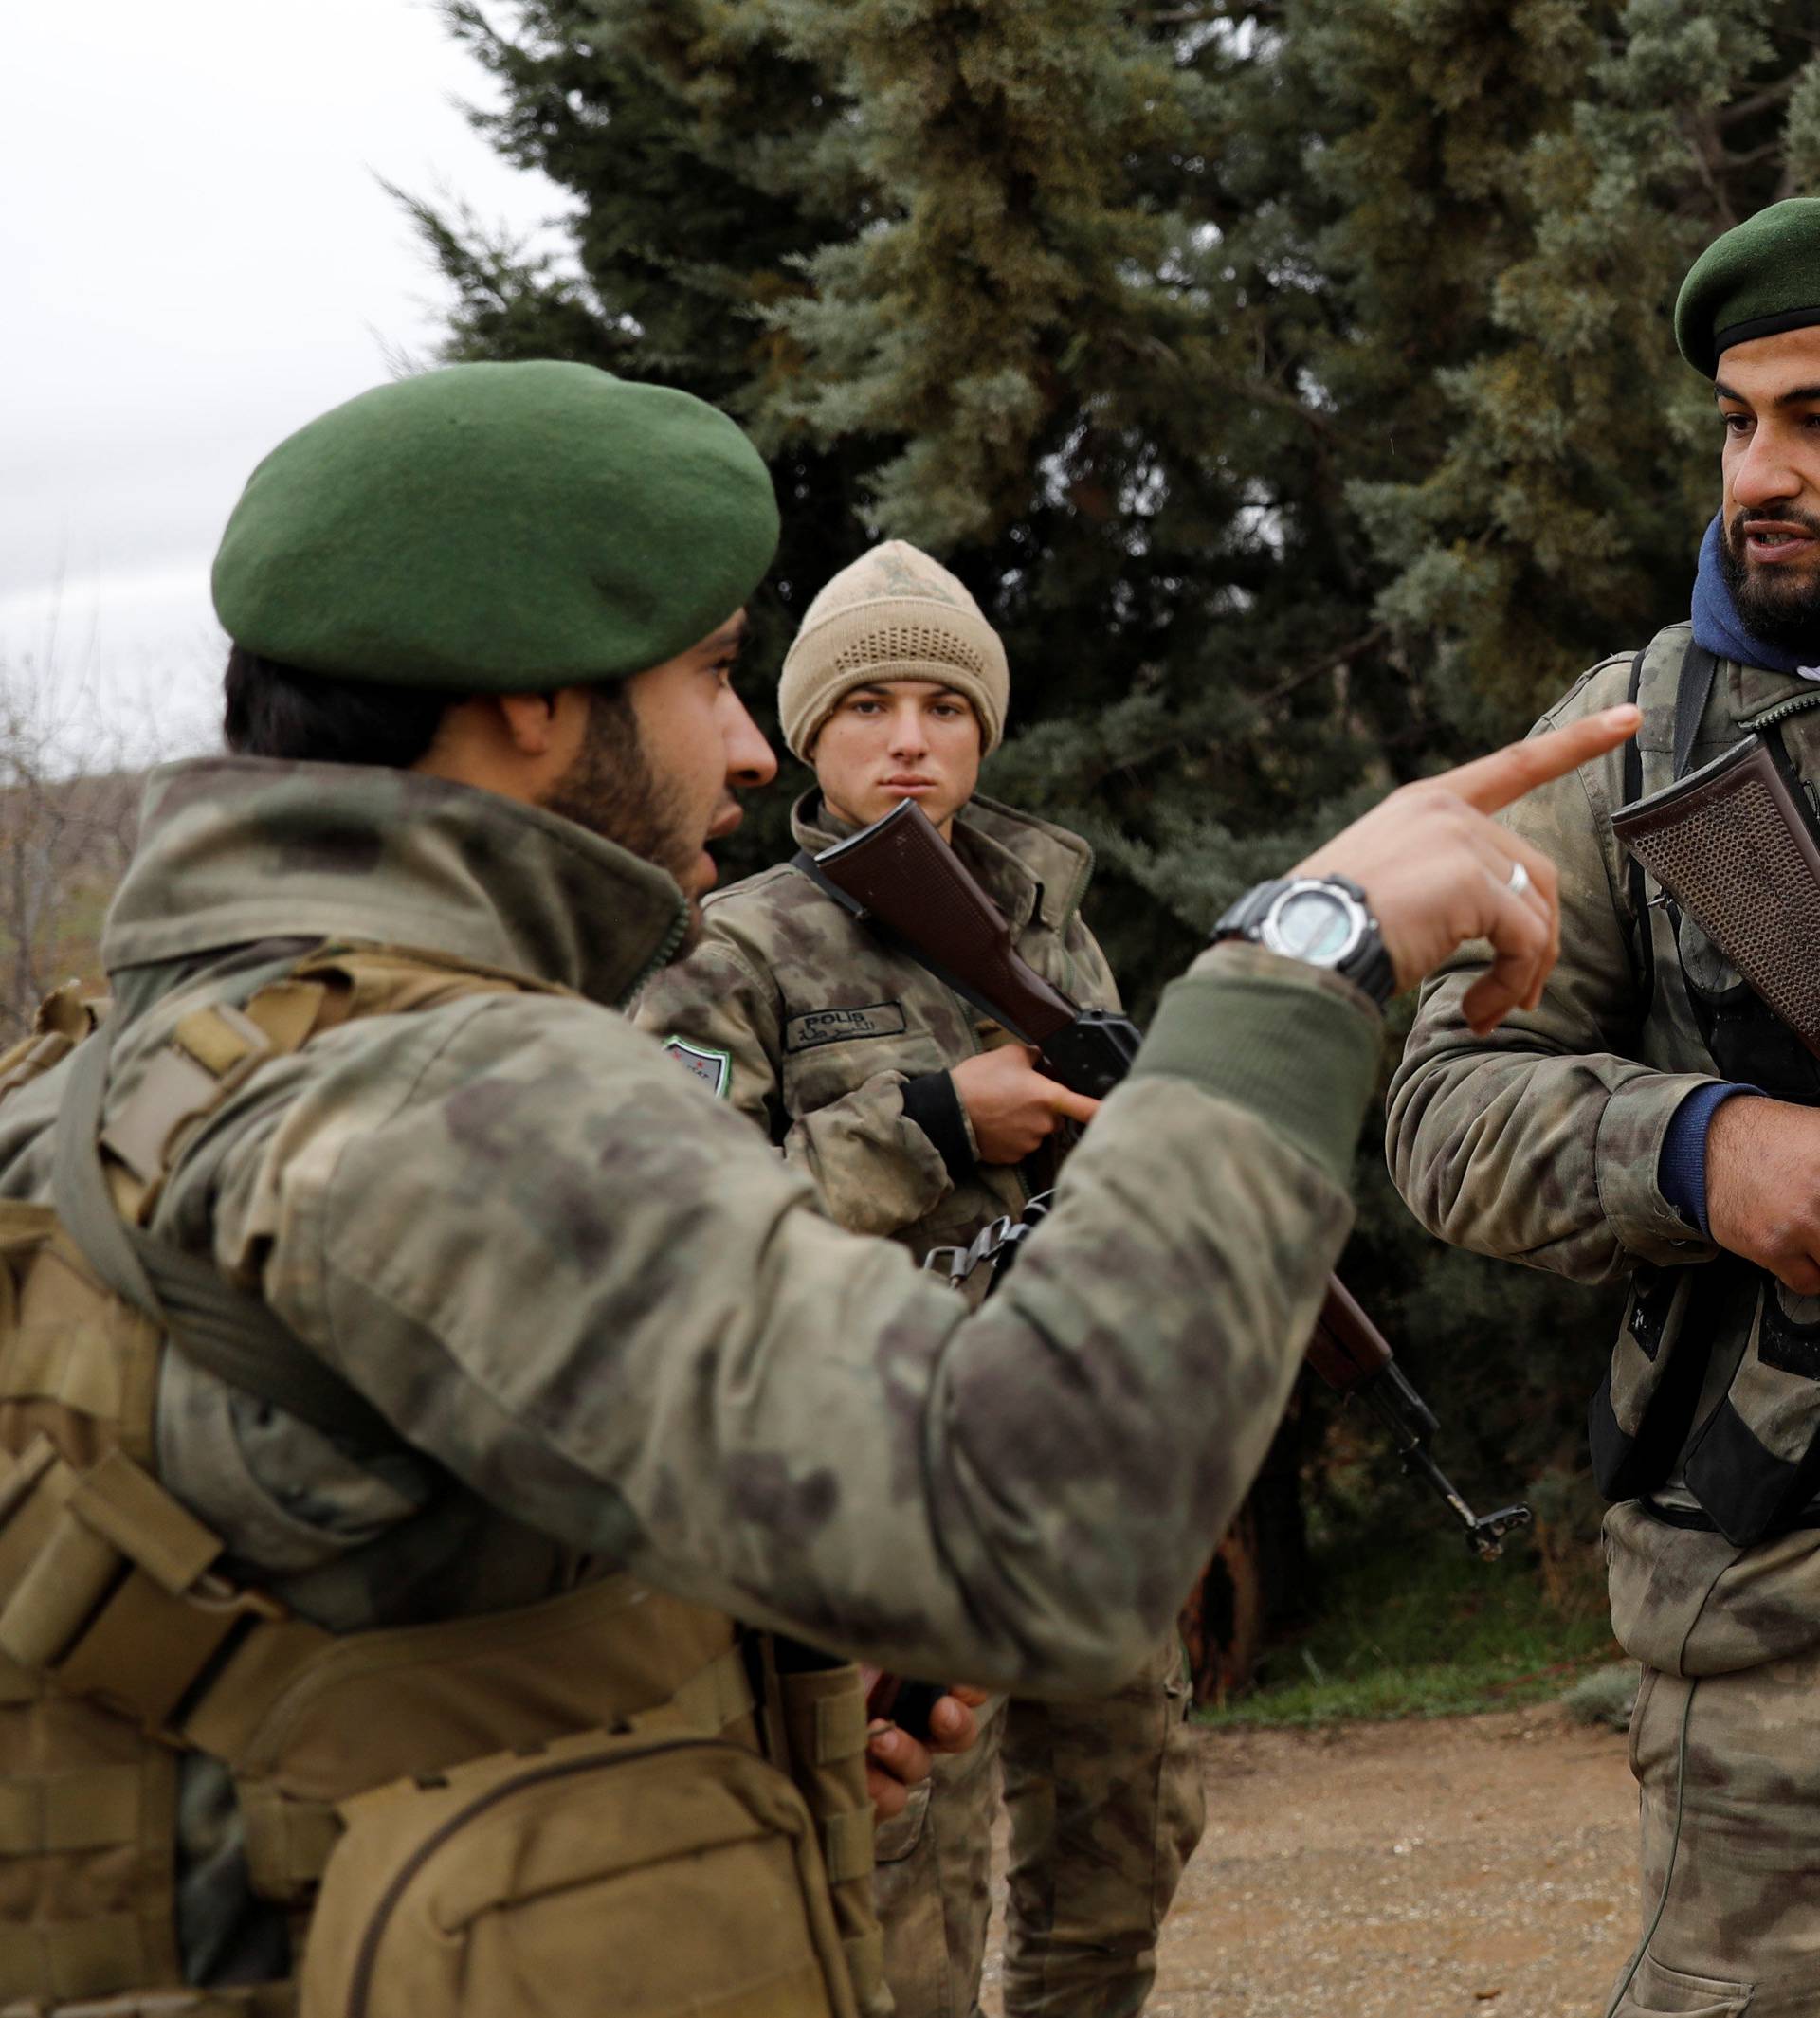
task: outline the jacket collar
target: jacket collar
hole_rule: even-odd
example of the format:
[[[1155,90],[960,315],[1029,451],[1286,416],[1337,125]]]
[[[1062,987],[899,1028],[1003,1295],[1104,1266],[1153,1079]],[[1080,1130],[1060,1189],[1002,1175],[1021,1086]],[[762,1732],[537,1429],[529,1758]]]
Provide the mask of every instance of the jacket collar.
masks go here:
[[[1053,932],[1064,934],[1079,908],[1094,868],[1093,851],[1083,840],[1065,829],[976,794],[956,815],[954,833],[956,849],[1015,930],[1023,930],[1036,917]],[[829,813],[817,788],[810,788],[792,808],[792,830],[797,845],[813,854],[858,830]]]
[[[110,973],[275,937],[355,939],[434,952],[560,984],[602,1003],[619,1003],[680,941],[688,916],[682,893],[668,874],[563,818],[484,791],[383,767],[306,764],[226,756],[164,766],[151,773],[143,804],[139,845],[107,919],[101,953]]]

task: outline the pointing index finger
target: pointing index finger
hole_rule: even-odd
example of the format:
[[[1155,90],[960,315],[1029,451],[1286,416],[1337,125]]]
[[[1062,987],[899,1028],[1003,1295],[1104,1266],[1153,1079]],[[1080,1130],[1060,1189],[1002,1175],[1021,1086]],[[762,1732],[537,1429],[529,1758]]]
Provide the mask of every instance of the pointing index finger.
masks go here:
[[[1483,813],[1496,812],[1538,786],[1573,771],[1624,742],[1641,725],[1641,709],[1628,702],[1498,751],[1447,773],[1439,781]]]

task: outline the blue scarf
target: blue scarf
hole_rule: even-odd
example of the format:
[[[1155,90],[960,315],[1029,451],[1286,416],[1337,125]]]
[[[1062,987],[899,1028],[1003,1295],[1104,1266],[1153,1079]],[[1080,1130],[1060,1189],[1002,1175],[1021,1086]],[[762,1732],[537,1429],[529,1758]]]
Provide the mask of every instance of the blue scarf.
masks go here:
[[[1720,518],[1716,515],[1703,536],[1692,598],[1692,624],[1695,642],[1724,660],[1820,682],[1820,664],[1803,664],[1799,653],[1762,642],[1750,631],[1740,618],[1723,574],[1720,560]],[[1816,640],[1811,658],[1820,659],[1820,640]]]

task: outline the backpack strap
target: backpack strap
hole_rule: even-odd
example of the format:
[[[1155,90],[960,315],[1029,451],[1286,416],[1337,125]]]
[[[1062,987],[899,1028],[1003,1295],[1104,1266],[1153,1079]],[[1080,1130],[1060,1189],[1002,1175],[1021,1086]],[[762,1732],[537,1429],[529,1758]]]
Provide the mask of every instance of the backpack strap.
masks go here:
[[[53,1194],[59,1216],[97,1274],[118,1296],[163,1329],[177,1351],[236,1388],[280,1406],[324,1434],[373,1452],[401,1448],[401,1438],[374,1407],[337,1375],[258,1299],[233,1285],[212,1264],[127,1223],[114,1203],[100,1158],[99,1133],[114,1029],[108,1024],[78,1047],[67,1091],[60,1105],[54,1139]]]

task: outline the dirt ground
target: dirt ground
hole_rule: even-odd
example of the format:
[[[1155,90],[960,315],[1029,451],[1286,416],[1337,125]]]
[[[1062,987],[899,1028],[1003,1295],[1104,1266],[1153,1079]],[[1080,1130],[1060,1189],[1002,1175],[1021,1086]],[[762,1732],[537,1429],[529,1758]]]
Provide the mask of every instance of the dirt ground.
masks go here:
[[[1594,2018],[1636,1934],[1635,1796],[1621,1734],[1576,1725],[1555,1705],[1464,1718],[1292,1730],[1199,1732],[1208,1779],[1208,1830],[1164,1930],[1149,2018]],[[995,1927],[983,2007],[991,2018],[1001,2018]]]

